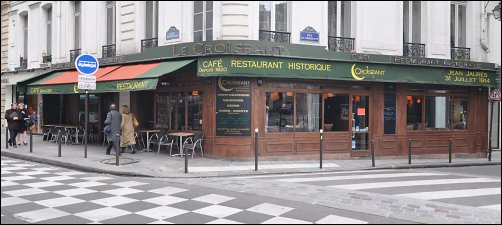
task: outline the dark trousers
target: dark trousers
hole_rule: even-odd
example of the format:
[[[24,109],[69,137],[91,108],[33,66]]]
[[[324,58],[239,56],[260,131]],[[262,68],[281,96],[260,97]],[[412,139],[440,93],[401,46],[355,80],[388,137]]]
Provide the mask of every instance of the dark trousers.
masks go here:
[[[110,154],[111,148],[113,147],[115,151],[115,153],[119,152],[117,151],[119,147],[115,145],[114,146],[114,141],[109,141],[108,144],[106,151],[106,154]],[[118,146],[118,141],[117,144]]]
[[[16,141],[16,137],[18,133],[18,129],[9,129],[9,134],[10,138],[9,139],[9,143],[12,145],[17,145]]]

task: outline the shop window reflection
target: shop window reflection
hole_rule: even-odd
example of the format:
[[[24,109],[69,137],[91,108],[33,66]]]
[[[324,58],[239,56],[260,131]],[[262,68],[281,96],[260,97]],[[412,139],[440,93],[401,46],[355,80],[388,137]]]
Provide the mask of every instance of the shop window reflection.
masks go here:
[[[407,130],[419,130],[423,129],[422,122],[422,107],[423,97],[421,96],[406,96],[407,110]]]
[[[325,94],[324,105],[324,131],[349,131],[349,95],[336,95],[331,93]]]
[[[282,132],[293,132],[294,128],[293,124],[294,94],[293,92],[266,92],[266,112],[265,117],[266,131],[267,133]]]

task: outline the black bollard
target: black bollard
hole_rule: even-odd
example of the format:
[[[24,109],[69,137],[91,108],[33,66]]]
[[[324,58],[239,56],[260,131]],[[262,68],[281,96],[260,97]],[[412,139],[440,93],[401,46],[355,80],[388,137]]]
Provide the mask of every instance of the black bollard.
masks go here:
[[[5,138],[6,149],[8,149],[9,145],[8,140],[9,142],[9,136],[8,131],[9,133],[7,126],[5,129],[5,136],[6,140]]]
[[[30,131],[30,141],[29,139],[30,143],[30,153],[34,152],[33,151],[33,132],[31,128],[29,129]]]
[[[255,171],[259,170],[258,169],[258,131],[259,131],[257,127],[255,130]]]
[[[188,148],[184,147],[183,148],[185,160],[185,173],[188,173],[188,158],[187,151],[188,153]]]
[[[449,163],[451,163],[452,155],[452,140],[450,137],[449,142]]]
[[[324,130],[320,129],[320,169],[322,169],[323,153],[323,131]]]
[[[62,143],[61,136],[61,131],[59,131],[58,134],[58,157],[61,157],[61,141]]]
[[[371,143],[371,155],[372,163],[372,167],[375,167],[375,162],[374,147],[374,141],[372,138]]]
[[[115,140],[113,141],[114,147],[116,158],[116,166],[119,166],[119,159],[121,152],[121,150],[117,148],[120,146],[118,146],[119,138],[120,138],[119,134],[116,134]]]
[[[412,148],[412,140],[410,137],[409,142],[408,149],[409,163],[407,164],[411,164],[411,160]]]

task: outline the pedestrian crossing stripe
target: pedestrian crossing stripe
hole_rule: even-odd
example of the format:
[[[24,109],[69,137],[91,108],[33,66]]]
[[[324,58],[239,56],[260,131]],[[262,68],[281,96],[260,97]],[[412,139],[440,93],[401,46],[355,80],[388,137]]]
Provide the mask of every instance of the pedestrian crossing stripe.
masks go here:
[[[304,182],[328,181],[343,180],[365,179],[378,178],[392,178],[403,177],[426,176],[441,176],[445,174],[431,173],[395,173],[393,174],[376,174],[354,175],[333,176],[321,177],[316,177],[300,178],[296,178],[278,179],[277,181],[297,183]]]
[[[470,197],[479,196],[494,195],[501,194],[501,187],[497,188],[488,188],[474,189],[456,190],[438,191],[426,192],[410,193],[394,195],[401,197],[407,197],[425,200],[432,200],[452,198]]]
[[[500,182],[500,180],[491,179],[485,178],[466,178],[462,179],[451,179],[429,180],[424,180],[402,181],[385,182],[365,183],[357,184],[335,185],[329,187],[337,188],[355,190],[357,190],[383,188],[397,187],[416,186],[432,185],[451,184],[474,183],[481,183]]]

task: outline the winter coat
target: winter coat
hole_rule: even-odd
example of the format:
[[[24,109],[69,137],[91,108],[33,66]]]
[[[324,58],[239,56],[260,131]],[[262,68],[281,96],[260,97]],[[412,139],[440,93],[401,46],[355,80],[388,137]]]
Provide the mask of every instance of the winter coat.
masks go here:
[[[120,147],[125,147],[136,144],[134,134],[134,125],[133,127],[134,115],[131,113],[127,114],[120,114],[122,115],[121,128],[121,132]]]
[[[7,121],[8,125],[8,129],[16,129],[16,130],[20,129],[20,121],[23,121],[24,117],[23,119],[22,113],[18,110],[16,110],[8,109],[5,114],[5,118]],[[18,120],[14,120],[15,114],[13,114],[14,112],[17,114]]]
[[[116,138],[116,135],[120,135],[121,133],[121,115],[118,111],[114,110],[113,110],[109,112],[108,111],[106,119],[104,123],[106,125],[111,125],[112,130],[111,131],[110,133],[106,134],[107,140],[108,141],[116,141],[121,140]]]

